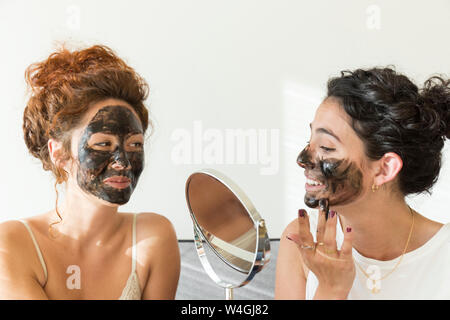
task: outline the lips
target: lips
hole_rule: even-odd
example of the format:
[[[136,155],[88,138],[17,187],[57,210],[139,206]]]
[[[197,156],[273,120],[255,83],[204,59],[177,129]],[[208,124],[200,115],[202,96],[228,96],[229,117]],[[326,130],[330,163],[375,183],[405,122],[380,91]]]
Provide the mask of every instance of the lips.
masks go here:
[[[319,181],[308,178],[306,180],[307,184],[316,186],[321,185],[322,185],[324,184]]]
[[[306,191],[310,192],[317,191],[321,190],[326,187],[326,184],[323,182],[319,180],[307,175],[306,171],[305,170],[306,182],[305,187]]]
[[[130,178],[123,176],[111,176],[113,177],[109,177],[103,180],[104,183],[114,188],[118,189],[122,189],[128,187],[131,183],[131,182]]]

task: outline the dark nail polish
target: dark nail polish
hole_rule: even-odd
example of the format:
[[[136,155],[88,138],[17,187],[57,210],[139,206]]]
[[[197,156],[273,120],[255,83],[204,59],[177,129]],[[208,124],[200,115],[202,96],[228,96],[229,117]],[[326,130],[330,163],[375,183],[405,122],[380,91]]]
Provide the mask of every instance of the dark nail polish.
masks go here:
[[[333,218],[335,216],[336,212],[333,210],[332,210],[328,213],[330,213],[330,217]]]
[[[306,213],[306,210],[303,209],[299,209],[298,212],[299,217],[305,217]]]
[[[346,230],[348,233],[352,231],[352,228],[351,227],[347,227]]]

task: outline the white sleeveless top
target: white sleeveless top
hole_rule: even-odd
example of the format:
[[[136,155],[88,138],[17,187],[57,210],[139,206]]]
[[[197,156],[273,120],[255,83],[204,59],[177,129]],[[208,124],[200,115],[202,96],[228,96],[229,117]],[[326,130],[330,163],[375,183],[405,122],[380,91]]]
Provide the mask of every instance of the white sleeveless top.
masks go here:
[[[122,300],[141,300],[141,291],[139,283],[139,279],[136,270],[136,258],[137,254],[136,239],[136,222],[137,214],[134,214],[133,218],[132,231],[132,261],[131,272],[127,281],[122,291],[121,296],[117,299]],[[34,235],[28,223],[24,220],[17,220],[24,224],[30,235],[36,249],[37,254],[42,266],[46,284],[48,276],[46,265],[41,251]]]
[[[387,261],[380,261],[364,257],[353,248],[353,258],[370,277],[369,281],[357,265],[355,265],[356,273],[353,285],[347,299],[361,300],[392,299],[398,300],[405,299],[411,300],[442,299],[450,299],[450,223],[447,223],[430,239],[422,246],[405,254],[401,262],[395,270],[384,279],[379,280],[394,268],[400,257]],[[306,299],[313,299],[318,284],[318,280],[312,271],[308,271],[306,287]],[[337,226],[336,239],[338,249],[341,247],[344,235],[338,218]],[[315,241],[317,221],[317,214],[310,214],[310,229]],[[372,290],[377,291],[377,293],[373,293]]]

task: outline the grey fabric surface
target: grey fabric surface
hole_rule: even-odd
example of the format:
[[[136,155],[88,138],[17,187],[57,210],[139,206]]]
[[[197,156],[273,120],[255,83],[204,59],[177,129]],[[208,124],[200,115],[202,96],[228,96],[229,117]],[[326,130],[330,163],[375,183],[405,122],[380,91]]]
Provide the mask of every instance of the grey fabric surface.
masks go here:
[[[204,270],[199,258],[193,241],[180,241],[179,245],[181,257],[181,269],[177,292],[176,299],[181,300],[220,300],[225,299],[225,289],[217,285],[208,275]],[[245,286],[234,289],[234,300],[270,300],[274,298],[276,259],[278,251],[279,240],[272,238],[271,243],[270,262]],[[234,279],[235,272],[218,259],[214,259],[214,255],[207,255],[214,266],[216,273],[227,280]]]

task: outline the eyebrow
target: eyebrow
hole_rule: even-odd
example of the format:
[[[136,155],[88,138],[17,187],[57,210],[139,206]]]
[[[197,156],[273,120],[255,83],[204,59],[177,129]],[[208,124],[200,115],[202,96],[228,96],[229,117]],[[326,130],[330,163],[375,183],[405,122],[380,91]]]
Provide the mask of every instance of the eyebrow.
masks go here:
[[[98,134],[102,135],[111,136],[117,136],[117,134],[102,132],[96,132],[92,134],[91,134],[89,138],[89,141],[93,135],[98,135]],[[141,132],[129,132],[125,137],[125,139],[129,139],[130,138],[138,135],[142,135],[143,137],[143,133]]]
[[[323,133],[329,135],[333,137],[339,142],[341,142],[341,141],[338,136],[331,131],[331,130],[323,128],[319,128],[315,129],[315,132],[319,133]],[[310,127],[312,130],[312,125],[310,122]]]

